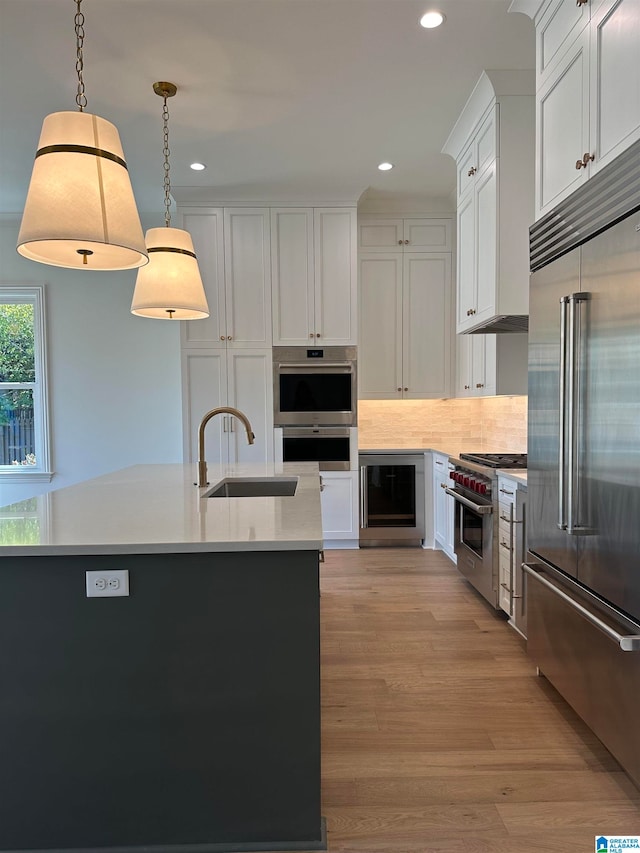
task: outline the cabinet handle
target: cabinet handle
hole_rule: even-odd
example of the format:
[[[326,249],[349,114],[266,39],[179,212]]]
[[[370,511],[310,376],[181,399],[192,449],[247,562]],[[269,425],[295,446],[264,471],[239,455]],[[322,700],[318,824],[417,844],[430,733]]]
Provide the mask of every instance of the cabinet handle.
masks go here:
[[[471,316],[475,314],[476,314],[476,310],[471,308],[467,310],[467,316]]]
[[[500,585],[500,586],[508,592],[510,593],[511,591],[510,587],[508,587],[508,585],[502,582]],[[516,597],[522,597],[520,596],[513,596]]]
[[[477,170],[476,168],[472,166],[467,173],[469,177],[471,177],[475,174]]]
[[[580,7],[587,4],[588,2],[588,0],[576,0],[576,6],[579,7]]]
[[[470,386],[466,384],[464,386],[464,390],[469,390],[470,388]]]
[[[483,388],[484,386],[484,384],[482,383],[477,383],[476,386],[477,389]]]
[[[446,489],[447,487],[448,486],[444,483],[440,483],[440,487],[443,489]]]
[[[588,152],[585,152],[582,159],[577,160],[575,165],[576,171],[587,167],[589,162],[593,161],[595,159],[595,155]]]
[[[320,482],[320,490],[321,492],[324,491],[325,487],[322,475],[321,474],[319,478]]]
[[[436,460],[436,465],[444,466],[444,463],[442,461]]]
[[[501,541],[500,543],[500,547],[501,547],[510,552],[511,552],[511,547],[504,542]]]

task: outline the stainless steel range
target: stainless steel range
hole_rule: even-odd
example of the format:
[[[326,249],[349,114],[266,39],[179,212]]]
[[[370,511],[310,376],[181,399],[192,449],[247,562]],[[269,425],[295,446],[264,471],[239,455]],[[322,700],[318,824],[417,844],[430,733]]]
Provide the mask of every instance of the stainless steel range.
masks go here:
[[[449,474],[453,484],[445,491],[455,499],[454,547],[457,559],[457,567],[464,576],[495,609],[499,609],[498,573],[499,563],[498,548],[498,503],[497,469],[527,469],[527,454],[465,453],[449,460],[456,468]]]

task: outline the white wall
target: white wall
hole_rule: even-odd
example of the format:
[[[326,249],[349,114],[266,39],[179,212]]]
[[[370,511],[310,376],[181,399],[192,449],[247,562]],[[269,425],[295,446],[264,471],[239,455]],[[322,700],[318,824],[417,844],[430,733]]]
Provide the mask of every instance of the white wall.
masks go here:
[[[179,462],[182,458],[180,351],[179,323],[135,317],[129,311],[136,271],[90,273],[51,267],[22,258],[15,249],[20,220],[6,217],[0,221],[0,284],[45,284],[50,423],[53,477],[51,484],[0,484],[0,506],[136,463]],[[159,218],[143,217],[143,228],[163,225]]]

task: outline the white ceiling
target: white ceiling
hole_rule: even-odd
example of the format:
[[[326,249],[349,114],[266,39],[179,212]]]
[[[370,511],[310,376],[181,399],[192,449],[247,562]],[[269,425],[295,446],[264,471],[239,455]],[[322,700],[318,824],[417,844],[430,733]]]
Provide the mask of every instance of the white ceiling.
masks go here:
[[[508,0],[157,0],[84,0],[86,109],[117,124],[140,210],[163,211],[162,101],[151,90],[154,80],[170,80],[178,86],[178,95],[170,101],[171,180],[176,196],[245,201],[356,199],[367,189],[367,198],[388,198],[390,194],[449,196],[456,180],[453,162],[439,151],[483,69],[534,68],[534,28],[527,16],[508,12]],[[42,120],[50,112],[76,109],[74,0],[0,0],[0,214],[22,211]],[[422,12],[437,7],[447,15],[445,25],[428,31],[417,25]],[[385,159],[397,165],[391,172],[380,173],[375,166]],[[196,159],[209,165],[199,174],[187,168]]]

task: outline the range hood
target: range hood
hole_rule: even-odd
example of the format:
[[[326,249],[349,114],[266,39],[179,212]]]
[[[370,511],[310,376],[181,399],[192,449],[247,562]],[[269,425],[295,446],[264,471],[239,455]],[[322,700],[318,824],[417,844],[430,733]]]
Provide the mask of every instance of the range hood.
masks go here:
[[[503,333],[524,333],[528,332],[528,323],[529,319],[528,315],[522,315],[499,315],[489,318],[483,323],[472,329],[463,332],[463,334],[480,334]]]

